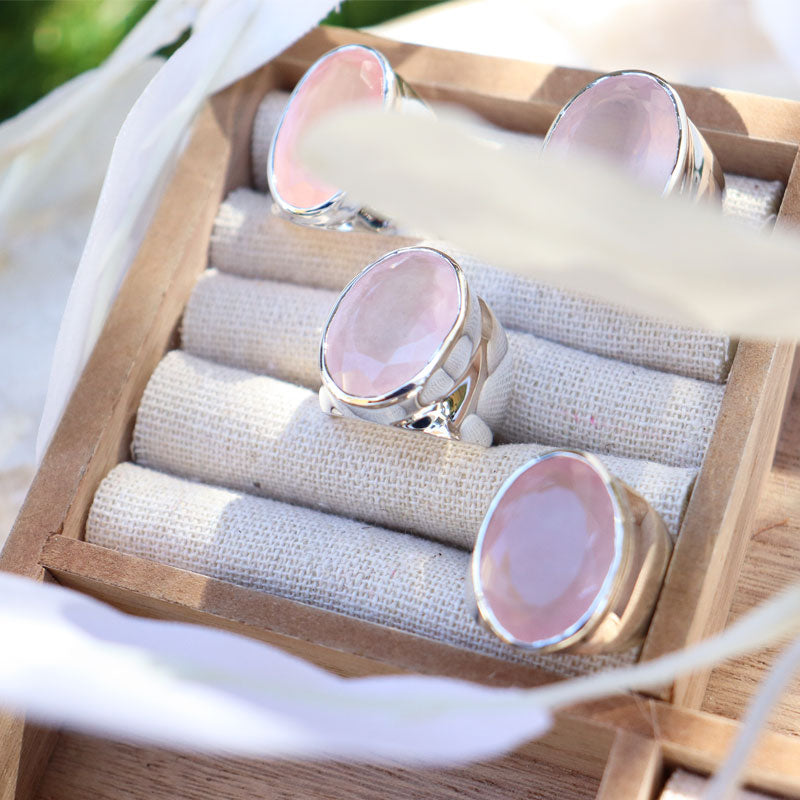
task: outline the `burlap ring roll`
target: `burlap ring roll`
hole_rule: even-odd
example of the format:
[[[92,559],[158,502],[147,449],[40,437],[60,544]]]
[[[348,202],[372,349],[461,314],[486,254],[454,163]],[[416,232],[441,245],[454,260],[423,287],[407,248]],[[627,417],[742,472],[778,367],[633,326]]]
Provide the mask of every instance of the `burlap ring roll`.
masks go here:
[[[510,661],[534,664],[567,675],[578,675],[635,660],[636,650],[604,656],[522,654],[499,641],[473,620],[465,604],[468,552],[426,539],[289,504],[186,480],[128,463],[117,466],[100,485],[87,521],[86,538],[92,543],[358,618]]]
[[[473,290],[491,306],[503,325],[578,349],[627,362],[700,379],[722,381],[727,375],[733,350],[729,337],[648,318],[630,311],[509,273],[483,262],[447,244],[431,242],[455,258],[463,268]],[[345,233],[304,228],[271,213],[271,198],[243,187],[232,192],[220,208],[211,237],[210,264],[220,270],[245,277],[285,281],[340,291],[359,270],[389,250],[413,244],[414,240],[363,233]]]
[[[632,365],[591,354],[516,331],[508,332],[513,367],[511,399],[504,421],[495,431],[499,442],[537,442],[546,445],[586,449],[598,453],[645,459],[673,466],[699,467],[707,449],[724,391],[724,386]],[[322,327],[337,297],[335,292],[278,282],[250,280],[210,270],[200,280],[187,304],[182,329],[182,347],[193,354],[318,389],[320,384],[318,352]]]
[[[142,398],[134,433],[133,452],[137,463],[186,477],[311,507],[470,548],[493,494],[513,470],[547,448],[539,444],[500,445],[488,449],[378,425],[328,417],[320,412],[316,392],[275,379],[220,365],[175,350],[166,355],[153,374]],[[604,459],[611,471],[646,497],[662,515],[672,532],[676,533],[695,470],[609,456]]]

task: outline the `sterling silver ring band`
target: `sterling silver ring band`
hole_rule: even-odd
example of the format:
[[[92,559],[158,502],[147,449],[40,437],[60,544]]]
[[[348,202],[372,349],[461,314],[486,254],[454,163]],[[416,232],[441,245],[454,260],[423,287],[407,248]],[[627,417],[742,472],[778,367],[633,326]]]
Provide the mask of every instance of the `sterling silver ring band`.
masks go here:
[[[569,154],[573,147],[607,156],[661,191],[663,195],[678,194],[697,199],[720,198],[724,187],[724,176],[720,163],[704,138],[688,116],[678,92],[659,76],[640,70],[621,70],[598,77],[580,90],[560,109],[545,138],[543,148]]]
[[[428,247],[411,247],[389,252],[358,274],[341,293],[324,328],[320,347],[321,407],[326,413],[384,424],[415,432],[488,446],[492,443],[492,429],[505,413],[509,394],[511,362],[505,332],[487,305],[470,291],[464,274],[456,262],[443,252]]]
[[[640,641],[652,616],[673,547],[665,525],[653,508],[639,495],[608,472],[598,457],[579,451],[555,450],[524,464],[507,479],[492,500],[477,537],[469,570],[470,606],[475,619],[503,641],[523,650],[541,652],[608,653],[628,648]]]
[[[425,107],[417,95],[392,69],[386,57],[375,49],[362,45],[353,44],[340,47],[326,53],[311,66],[296,85],[273,134],[267,162],[267,178],[275,210],[292,221],[302,225],[343,231],[368,230],[390,233],[396,232],[390,222],[369,209],[354,204],[343,191],[324,183],[305,169],[298,154],[298,144],[304,133],[319,119],[341,107],[356,104],[392,110],[420,109]]]

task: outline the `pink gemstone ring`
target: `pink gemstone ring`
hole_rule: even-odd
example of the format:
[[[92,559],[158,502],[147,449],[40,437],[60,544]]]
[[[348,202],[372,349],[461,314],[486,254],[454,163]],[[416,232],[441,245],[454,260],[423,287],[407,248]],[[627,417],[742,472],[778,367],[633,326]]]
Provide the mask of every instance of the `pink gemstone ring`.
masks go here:
[[[584,452],[552,451],[523,465],[508,478],[492,501],[477,538],[470,566],[475,618],[504,641],[522,649],[541,652],[565,650],[587,653],[610,652],[630,647],[640,640],[652,615],[672,549],[671,539],[662,521],[645,500],[607,472],[600,460]]]
[[[455,261],[440,251],[425,247],[410,247],[389,252],[359,273],[341,293],[323,330],[320,349],[321,390],[320,403],[325,413],[376,422],[487,446],[492,442],[492,428],[504,414],[509,394],[511,361],[505,331],[485,303],[470,292],[463,272]]]
[[[584,87],[561,108],[546,136],[543,148],[568,155],[576,150],[598,153],[621,165],[633,176],[664,194],[684,194],[695,198],[720,197],[724,188],[724,178],[720,164],[705,140],[687,115],[683,104],[675,89],[658,76],[645,71],[625,70],[601,76]]]
[[[298,145],[304,133],[320,119],[335,110],[356,104],[386,109],[424,108],[422,102],[413,91],[394,71],[384,55],[370,47],[353,44],[331,50],[316,61],[296,84],[274,133],[268,156],[267,176],[270,191],[278,211],[299,224],[338,230],[366,229],[390,232],[392,225],[376,214],[351,202],[343,191],[322,181],[306,169],[299,156]]]

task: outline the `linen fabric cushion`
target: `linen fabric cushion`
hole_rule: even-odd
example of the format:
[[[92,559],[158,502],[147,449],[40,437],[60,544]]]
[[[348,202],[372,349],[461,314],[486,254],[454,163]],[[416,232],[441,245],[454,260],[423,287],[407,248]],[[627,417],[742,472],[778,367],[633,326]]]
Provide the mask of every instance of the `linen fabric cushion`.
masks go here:
[[[500,442],[527,442],[590,450],[596,453],[646,459],[674,466],[699,467],[705,454],[724,392],[723,385],[687,378],[590,354],[517,331],[508,331],[512,363],[511,398],[505,418],[495,432]],[[201,277],[187,305],[182,328],[182,346],[188,353],[297,383],[316,390],[320,387],[319,346],[322,329],[338,294],[332,291],[298,286],[284,282],[245,279],[210,269]]]
[[[126,462],[113,469],[99,487],[87,521],[86,538],[89,542],[350,616],[507,660],[552,668],[553,657],[522,653],[501,642],[473,620],[464,597],[469,557],[468,551],[314,510],[170,476]],[[587,658],[568,654],[558,657],[559,669],[568,676],[586,673]],[[592,672],[635,657],[634,652],[619,656],[594,657],[588,667]]]
[[[136,463],[190,478],[324,510],[471,549],[490,500],[510,473],[527,461],[551,448],[538,443],[502,445],[486,448],[367,422],[330,417],[320,412],[315,391],[202,359],[174,350],[166,355],[147,384],[138,412],[132,447]],[[608,456],[603,459],[609,470],[645,497],[662,516],[672,533],[676,534],[696,469],[665,466],[649,461]]]
[[[641,315],[637,312],[517,275],[492,266],[447,243],[428,241],[429,245],[445,251],[461,265],[473,290],[490,305],[505,326],[588,352],[689,377],[718,382],[726,380],[736,343],[724,334],[700,330]],[[411,238],[355,232],[346,233],[299,226],[273,213],[270,197],[243,187],[232,192],[220,208],[211,237],[210,264],[223,271],[247,277],[286,281],[338,292],[363,268],[389,250],[419,243]],[[734,185],[752,181],[753,192],[731,189],[738,208],[748,212],[744,222],[759,228],[774,218],[782,192],[782,185],[733,178]]]
[[[726,378],[736,344],[726,336],[655,320],[600,301],[508,274],[445,245],[450,254],[476,266],[476,291],[490,303],[503,324],[591,352],[700,379],[722,381]],[[727,173],[722,207],[725,214],[750,227],[762,229],[771,225],[776,217],[784,189],[781,181],[768,181]],[[262,192],[267,192],[266,165],[271,139],[289,96],[287,92],[276,90],[266,94],[255,116],[252,144],[254,186]],[[494,128],[497,138],[539,150],[543,137]],[[212,263],[232,271],[237,270],[212,258]],[[262,195],[261,201],[271,205],[271,199]],[[326,287],[339,290],[343,284]]]

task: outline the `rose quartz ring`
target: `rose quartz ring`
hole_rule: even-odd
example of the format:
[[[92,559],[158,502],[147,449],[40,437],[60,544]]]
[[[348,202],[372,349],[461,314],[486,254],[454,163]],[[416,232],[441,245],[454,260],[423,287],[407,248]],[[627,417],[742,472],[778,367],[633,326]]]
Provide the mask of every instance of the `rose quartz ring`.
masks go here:
[[[477,538],[470,567],[476,618],[504,641],[523,649],[542,652],[564,650],[587,653],[609,652],[629,647],[640,640],[652,614],[672,549],[670,537],[662,521],[646,501],[608,473],[595,456],[573,451],[552,451],[525,464],[508,478],[492,501]]]
[[[320,180],[306,169],[299,156],[298,146],[303,134],[321,118],[340,108],[356,104],[388,109],[402,108],[409,104],[421,108],[422,103],[402,79],[394,73],[387,59],[377,51],[364,45],[346,45],[326,53],[311,66],[297,84],[274,132],[268,157],[267,177],[271,194],[279,211],[295,222],[306,225],[341,230],[360,228],[383,231],[391,227],[388,222],[367,209],[359,207],[350,202],[344,192]]]
[[[455,261],[440,251],[425,247],[410,247],[389,252],[357,275],[340,295],[323,330],[320,351],[321,388],[320,403],[325,413],[381,423],[487,446],[492,442],[492,428],[505,411],[509,388],[510,360],[505,332],[485,303],[469,291],[465,276]]]
[[[591,82],[566,103],[556,117],[545,138],[544,149],[568,154],[576,150],[598,153],[621,165],[635,177],[664,194],[677,193],[699,198],[720,197],[724,186],[724,177],[719,163],[705,140],[687,115],[680,97],[672,87],[659,77],[648,72],[628,70],[605,75]]]

